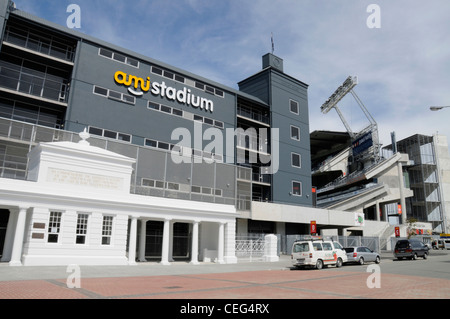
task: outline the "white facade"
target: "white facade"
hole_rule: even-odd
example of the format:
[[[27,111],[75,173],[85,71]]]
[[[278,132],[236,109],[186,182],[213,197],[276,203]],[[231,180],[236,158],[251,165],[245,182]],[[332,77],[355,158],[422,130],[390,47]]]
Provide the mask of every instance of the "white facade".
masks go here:
[[[220,263],[235,263],[235,223],[237,215],[235,206],[137,195],[130,194],[130,182],[133,171],[134,160],[100,148],[90,146],[84,134],[80,133],[82,140],[78,143],[62,142],[38,144],[29,154],[29,175],[27,181],[7,179],[0,179],[0,208],[8,209],[10,213],[2,258],[13,266],[28,265],[126,265],[145,260],[145,225],[148,220],[164,221],[161,264],[170,264],[172,251],[173,223],[180,222],[192,224],[190,256],[192,263],[198,263],[202,256],[204,250],[216,251],[214,260]],[[138,222],[140,226],[140,239],[138,243]]]

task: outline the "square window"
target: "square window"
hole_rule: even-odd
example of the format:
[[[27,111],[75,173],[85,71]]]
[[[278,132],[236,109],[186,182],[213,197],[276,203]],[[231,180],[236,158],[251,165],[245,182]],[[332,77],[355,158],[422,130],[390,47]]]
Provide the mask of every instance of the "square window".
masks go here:
[[[99,55],[109,58],[112,58],[113,54],[113,52],[102,48],[100,48],[99,51]]]
[[[179,75],[176,75],[175,73],[175,80],[179,82],[183,83],[185,82],[185,78]]]
[[[104,130],[104,137],[115,139],[117,138],[117,132],[106,130]]]
[[[108,94],[109,98],[110,98],[118,100],[122,100],[122,94],[118,92],[110,90],[109,92],[109,96]]]
[[[181,110],[176,109],[172,109],[172,114],[174,115],[181,116],[182,118],[183,114],[183,111]]]
[[[171,113],[172,113],[172,108],[167,106],[161,105],[160,111],[161,110],[162,112]]]
[[[174,73],[168,71],[164,71],[164,77],[166,77],[170,79],[173,79],[174,77]]]
[[[198,121],[203,122],[203,117],[198,115],[194,115],[194,121]]]
[[[124,102],[129,103],[134,105],[135,103],[135,97],[125,94],[123,94],[122,99]]]
[[[145,145],[151,147],[155,147],[156,149],[157,145],[157,141],[149,139],[146,139],[145,141]]]
[[[163,74],[163,70],[154,66],[152,66],[152,70],[151,68],[152,73],[159,74],[157,75],[161,75]]]
[[[127,64],[128,64],[134,67],[139,67],[139,62],[136,60],[131,58],[127,58]]]
[[[296,196],[301,196],[302,194],[302,184],[301,182],[293,181],[292,184],[292,194]]]
[[[124,141],[127,142],[131,142],[131,136],[127,134],[122,133],[118,133],[118,140]]]
[[[203,90],[205,89],[205,85],[199,82],[196,82],[195,85],[196,88]]]
[[[292,113],[299,114],[299,105],[297,101],[291,100],[290,101],[290,110]]]
[[[94,86],[94,93],[104,96],[108,96],[108,90],[104,88],[96,86]]]
[[[115,52],[113,59],[120,62],[125,63],[126,61],[126,57],[123,55],[116,53]]]
[[[170,147],[168,143],[160,142],[158,142],[158,148],[160,149],[169,150]]]
[[[291,153],[291,163],[293,167],[296,167],[301,168],[301,157],[300,155],[295,153]]]
[[[217,121],[217,119],[214,123],[216,127],[219,127],[217,128],[223,129],[224,127],[224,123],[220,121]]]
[[[155,181],[153,180],[143,178],[142,181],[142,186],[153,187],[155,186]]]
[[[148,104],[148,108],[151,109],[158,110],[160,109],[160,105],[156,103],[152,102],[149,101]]]
[[[293,139],[299,141],[300,141],[300,130],[299,128],[295,126],[291,126],[290,129],[291,127],[291,139]]]
[[[89,133],[95,135],[99,136],[103,136],[103,130],[98,128],[93,127],[89,127]]]

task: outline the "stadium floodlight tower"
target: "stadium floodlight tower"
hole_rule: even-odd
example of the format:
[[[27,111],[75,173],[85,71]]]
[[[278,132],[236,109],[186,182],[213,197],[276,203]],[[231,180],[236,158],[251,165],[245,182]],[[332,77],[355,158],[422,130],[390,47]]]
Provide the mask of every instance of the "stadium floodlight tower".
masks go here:
[[[364,159],[369,156],[377,163],[379,159],[379,153],[380,147],[378,135],[377,123],[362,102],[353,89],[358,84],[358,80],[357,76],[349,76],[344,82],[327,100],[321,107],[322,114],[328,113],[331,109],[335,109],[344,125],[352,140],[352,148],[355,159]],[[356,133],[352,131],[348,123],[337,105],[349,92],[350,92],[371,124],[361,131]]]

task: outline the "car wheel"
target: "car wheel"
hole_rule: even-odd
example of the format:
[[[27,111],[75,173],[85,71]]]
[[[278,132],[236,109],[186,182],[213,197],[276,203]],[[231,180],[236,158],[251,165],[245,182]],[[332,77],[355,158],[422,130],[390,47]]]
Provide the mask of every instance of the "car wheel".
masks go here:
[[[317,269],[319,270],[323,268],[323,261],[319,259],[318,261],[317,259],[316,265],[316,269]]]
[[[423,258],[423,259],[427,259],[428,255],[427,251],[426,253],[425,251]]]
[[[381,256],[377,256],[375,262],[377,264],[379,264],[381,262],[380,257]]]
[[[359,262],[360,265],[364,265],[365,261],[364,263],[364,258],[362,257],[360,257]]]
[[[343,263],[342,259],[340,258],[338,258],[336,263],[336,267],[338,268],[342,267]]]
[[[413,257],[412,255],[412,260],[417,260],[418,256],[417,257],[417,253],[414,253]]]

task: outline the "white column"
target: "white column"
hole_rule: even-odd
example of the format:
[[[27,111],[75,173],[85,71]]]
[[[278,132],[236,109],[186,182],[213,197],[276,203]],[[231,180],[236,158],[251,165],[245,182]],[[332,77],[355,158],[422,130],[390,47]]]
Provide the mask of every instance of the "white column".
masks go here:
[[[146,228],[147,220],[141,220],[140,238],[139,249],[139,259],[137,259],[141,262],[146,262],[145,256],[146,242]]]
[[[169,262],[173,262],[174,261],[173,256],[173,236],[170,236],[169,239],[169,256],[168,258]],[[169,230],[170,228],[170,234],[171,234],[175,233],[173,231],[175,222],[174,221],[170,221],[170,225]]]
[[[400,203],[402,211],[402,215],[400,216],[402,225],[405,225],[407,221],[406,210],[406,203],[404,193],[404,188],[403,175],[402,164],[399,160],[397,163],[397,165],[399,182],[400,198]]]
[[[25,227],[27,208],[21,206],[18,213],[14,237],[13,245],[12,250],[11,259],[9,263],[10,266],[22,266],[21,258],[22,256],[23,243]]]
[[[225,263],[224,260],[224,223],[220,222],[222,223],[219,223],[218,240],[218,260],[217,262],[221,264]]]
[[[192,253],[191,260],[190,264],[198,264],[198,237],[199,223],[198,221],[194,221],[193,223],[192,236],[192,244],[191,255]]]
[[[171,237],[170,230],[170,223],[171,219],[165,219],[164,222],[163,234],[162,251],[162,255],[161,264],[166,265],[170,265],[169,258],[169,251],[170,235]]]
[[[133,265],[136,264],[136,251],[137,231],[137,217],[132,216],[131,219],[130,232],[129,241],[128,262],[129,265]]]
[[[11,260],[12,249],[14,237],[14,228],[16,225],[18,214],[10,211],[9,216],[5,238],[4,246],[2,254],[1,262],[6,262]]]

